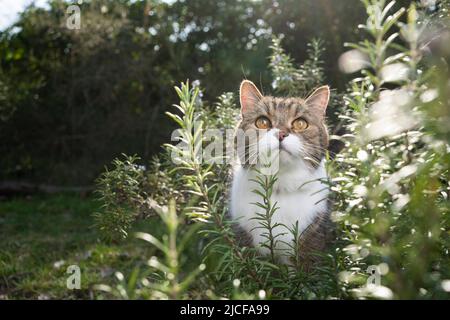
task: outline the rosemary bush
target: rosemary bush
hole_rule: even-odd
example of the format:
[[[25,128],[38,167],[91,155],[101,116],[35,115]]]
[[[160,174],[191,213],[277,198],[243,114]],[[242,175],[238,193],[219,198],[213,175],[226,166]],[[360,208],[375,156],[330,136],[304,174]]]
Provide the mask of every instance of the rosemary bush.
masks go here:
[[[352,49],[339,59],[343,71],[357,74],[343,94],[334,93],[330,105],[339,118],[331,138],[340,140],[344,148],[337,154],[330,152],[327,163],[334,203],[333,216],[338,230],[336,242],[324,256],[324,264],[305,275],[299,267],[298,256],[291,257],[298,267],[287,267],[276,262],[274,250],[278,238],[273,235],[272,215],[276,214],[277,206],[269,200],[276,175],[256,178],[260,200],[255,206],[256,216],[267,240],[264,245],[271,254],[267,257],[258,256],[253,248],[241,247],[227,215],[229,176],[228,153],[215,155],[215,162],[203,160],[202,148],[214,139],[227,136],[226,130],[235,127],[239,112],[234,93],[224,93],[211,107],[202,101],[198,83],[184,83],[175,88],[181,102],[168,115],[179,127],[173,138],[174,144],[166,144],[160,156],[152,160],[148,169],[138,165],[137,156],[114,161],[112,170],[106,172],[99,178],[99,192],[105,205],[104,210],[96,215],[98,227],[109,235],[126,236],[135,219],[158,213],[168,232],[162,241],[149,234],[137,234],[159,249],[161,257],[150,259],[149,266],[132,274],[127,284],[121,275],[117,289],[103,286],[99,288],[118,298],[268,298],[272,299],[357,298],[401,299],[406,298],[448,298],[450,289],[449,177],[450,153],[448,58],[445,49],[427,56],[427,32],[433,26],[448,28],[448,3],[443,1],[437,12],[429,13],[426,8],[397,8],[395,2],[363,0],[368,16],[366,24],[359,26],[368,36],[362,42],[347,45]],[[281,45],[281,37],[273,38],[269,66],[273,76],[273,88],[276,94],[306,96],[314,87],[327,82],[320,57],[324,44],[316,39],[309,44],[309,59],[297,67]],[[186,246],[195,248],[202,260],[198,267],[182,269]],[[286,226],[286,231],[298,236],[297,226]],[[208,129],[219,129],[213,137],[203,134]],[[296,243],[287,244],[298,252]]]
[[[448,86],[436,88],[436,79],[443,71],[448,79],[447,64],[423,61],[423,36],[428,17],[413,4],[407,9],[403,8],[391,13],[395,1],[387,4],[383,1],[364,1],[368,16],[367,24],[359,26],[368,33],[368,38],[358,44],[348,44],[365,58],[360,77],[353,80],[345,97],[347,112],[343,115],[348,133],[344,136],[345,147],[333,163],[334,193],[336,197],[335,217],[341,230],[342,247],[337,250],[343,263],[339,276],[343,289],[353,297],[396,298],[438,298],[449,297],[445,284],[449,276],[449,206],[448,202],[449,140],[436,130],[436,122],[442,121],[442,116],[431,116],[432,107],[448,113]]]

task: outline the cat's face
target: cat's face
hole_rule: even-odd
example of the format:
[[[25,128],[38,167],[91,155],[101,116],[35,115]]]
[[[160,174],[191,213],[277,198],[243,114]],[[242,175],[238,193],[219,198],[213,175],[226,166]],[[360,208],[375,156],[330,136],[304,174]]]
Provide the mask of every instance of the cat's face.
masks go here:
[[[247,163],[252,161],[252,152],[250,146],[257,145],[259,153],[268,151],[278,153],[280,164],[285,165],[294,164],[301,161],[313,168],[317,167],[323,158],[328,144],[328,135],[325,123],[325,112],[328,102],[330,93],[328,85],[316,89],[307,99],[295,98],[279,98],[267,96],[263,96],[252,82],[246,80],[241,85],[240,91],[241,113],[241,121],[238,127],[238,132],[245,132],[248,137],[248,145],[245,149],[245,154],[238,153],[242,162]],[[248,132],[256,132],[256,135],[248,134]],[[247,161],[242,161],[244,156]]]

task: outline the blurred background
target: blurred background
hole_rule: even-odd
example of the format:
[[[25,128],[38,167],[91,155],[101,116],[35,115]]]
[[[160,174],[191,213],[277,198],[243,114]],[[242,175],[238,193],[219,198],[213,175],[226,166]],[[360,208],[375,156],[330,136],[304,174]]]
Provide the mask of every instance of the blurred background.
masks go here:
[[[156,0],[140,1],[25,1],[0,0],[0,179],[4,181],[22,181],[60,185],[92,185],[94,180],[110,161],[122,153],[139,155],[147,159],[160,150],[161,143],[167,141],[173,128],[164,113],[177,100],[173,87],[186,79],[199,80],[205,94],[203,99],[213,102],[218,95],[226,91],[237,92],[240,80],[247,78],[259,83],[265,93],[270,92],[272,80],[267,67],[272,35],[284,35],[283,46],[295,61],[302,61],[307,57],[306,45],[310,39],[320,37],[324,42],[325,76],[333,88],[343,89],[346,81],[337,68],[337,59],[344,50],[343,42],[358,40],[357,25],[365,20],[365,11],[360,1],[306,0],[238,0],[216,1],[199,0],[161,1]],[[77,4],[81,11],[81,29],[72,31],[66,27],[68,4]]]

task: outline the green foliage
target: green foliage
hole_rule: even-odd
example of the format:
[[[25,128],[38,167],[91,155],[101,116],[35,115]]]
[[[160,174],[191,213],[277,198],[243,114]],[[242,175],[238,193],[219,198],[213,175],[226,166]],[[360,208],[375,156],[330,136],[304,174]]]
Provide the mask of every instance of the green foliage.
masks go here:
[[[342,284],[348,292],[356,297],[393,298],[443,298],[449,296],[443,289],[443,280],[449,278],[448,231],[449,223],[448,186],[449,158],[448,139],[442,139],[435,127],[440,118],[430,117],[429,104],[442,111],[446,109],[443,98],[448,95],[448,87],[437,89],[435,80],[429,81],[440,74],[435,63],[428,65],[422,62],[422,52],[420,48],[421,28],[428,18],[411,5],[407,10],[403,8],[391,13],[394,2],[385,5],[384,1],[365,1],[369,18],[363,28],[371,37],[358,44],[349,45],[366,54],[368,59],[362,71],[363,76],[352,81],[349,92],[345,98],[348,108],[346,116],[348,133],[344,137],[346,147],[335,159],[333,174],[336,208],[335,215],[341,229],[342,248],[338,250],[345,262],[340,273]],[[365,285],[368,274],[365,269],[373,265],[381,277],[381,284],[369,286]],[[425,92],[435,93],[430,102],[424,97]],[[407,11],[406,23],[398,21]],[[393,85],[395,90],[385,90],[384,85]],[[401,35],[402,42],[393,43]],[[444,71],[448,75],[446,65]]]
[[[276,262],[276,254],[275,252],[277,244],[279,240],[277,238],[281,236],[281,233],[275,235],[273,230],[281,224],[272,223],[272,218],[278,208],[276,203],[272,203],[273,187],[277,180],[277,174],[265,175],[258,171],[257,170],[257,175],[254,181],[260,188],[252,191],[260,197],[261,201],[254,204],[258,209],[255,209],[255,215],[254,219],[259,221],[259,228],[263,230],[261,234],[265,241],[265,242],[261,244],[262,248],[267,249],[270,254],[270,260],[274,265]],[[261,213],[256,211],[259,209],[263,209]]]
[[[31,5],[22,13],[16,23],[0,33],[0,138],[3,142],[0,146],[0,178],[34,180],[40,183],[82,185],[92,184],[105,165],[122,153],[139,154],[146,160],[159,152],[173,126],[162,111],[177,100],[171,89],[182,78],[199,79],[206,87],[204,100],[212,101],[224,91],[235,91],[243,77],[262,78],[264,87],[271,83],[271,77],[266,67],[266,58],[269,53],[268,45],[273,34],[285,34],[284,45],[297,61],[303,61],[306,57],[305,45],[308,37],[321,36],[333,41],[339,36],[351,40],[355,39],[353,26],[359,22],[361,9],[358,0],[348,0],[342,3],[331,0],[316,1],[294,0],[278,2],[275,6],[272,0],[256,1],[251,0],[121,1],[98,0],[84,1],[79,5],[82,15],[80,31],[66,28],[66,11],[69,1],[51,0],[46,8]],[[332,46],[324,58],[331,66],[340,52],[340,46]],[[336,82],[340,79],[338,72],[331,75]],[[345,23],[340,17],[342,12],[346,13]]]
[[[278,94],[290,96],[304,96],[316,87],[322,84],[324,80],[324,72],[322,64],[323,42],[319,39],[314,39],[308,43],[308,59],[298,68],[295,67],[291,58],[284,50],[281,45],[281,37],[273,37],[271,46],[272,52],[270,59],[270,66],[274,79],[272,86]]]
[[[97,292],[92,289],[95,284],[102,283],[113,285],[115,281],[113,275],[116,269],[128,274],[145,258],[155,254],[155,250],[140,245],[139,241],[132,238],[119,244],[106,244],[98,241],[98,231],[92,228],[94,221],[91,215],[93,211],[101,210],[99,201],[90,197],[81,197],[75,194],[58,194],[56,195],[38,195],[25,198],[17,198],[0,201],[0,231],[3,239],[0,245],[0,300],[7,299],[92,299]],[[82,271],[81,290],[67,290],[66,281],[69,275],[66,271],[69,265],[78,265]],[[150,218],[147,224],[141,223],[135,226],[137,230],[146,230],[156,234],[160,225]]]
[[[177,216],[175,202],[171,200],[168,207],[163,207],[153,204],[166,229],[166,232],[163,237],[159,239],[148,233],[139,232],[135,234],[136,238],[144,240],[153,246],[163,256],[162,261],[155,255],[150,258],[146,263],[149,268],[142,272],[136,267],[127,281],[121,272],[116,272],[116,276],[118,283],[114,288],[105,284],[96,286],[96,290],[101,290],[112,296],[128,299],[144,298],[151,299],[184,299],[188,298],[187,292],[191,287],[198,274],[205,269],[205,265],[201,264],[192,271],[186,269],[186,259],[181,255],[185,253],[186,246],[190,243],[191,239],[198,229],[198,225],[186,225],[182,216]]]
[[[96,228],[100,230],[104,239],[115,240],[123,239],[128,237],[128,231],[136,220],[145,219],[156,215],[156,211],[152,208],[150,199],[161,205],[168,205],[168,199],[173,198],[181,204],[185,203],[185,194],[183,190],[182,175],[172,169],[169,150],[165,150],[157,157],[153,157],[148,166],[139,164],[140,158],[136,156],[129,156],[123,155],[122,159],[115,159],[112,163],[112,168],[105,171],[97,180],[97,194],[103,205],[102,210],[94,214]]]
[[[164,298],[251,298],[290,299],[373,298],[386,299],[425,298],[448,298],[450,226],[449,209],[450,132],[448,128],[448,56],[432,53],[431,57],[425,57],[424,32],[429,16],[425,11],[414,6],[399,9],[395,2],[363,1],[368,18],[361,27],[369,38],[348,46],[357,51],[358,61],[349,61],[358,65],[359,74],[348,85],[342,104],[337,93],[330,104],[336,108],[344,134],[336,138],[344,144],[343,150],[328,161],[334,203],[333,216],[337,226],[338,236],[333,247],[323,254],[324,264],[305,274],[298,266],[288,267],[277,263],[274,250],[277,239],[273,235],[272,215],[276,212],[276,204],[269,201],[275,176],[261,176],[255,180],[260,188],[254,191],[261,197],[255,205],[255,212],[266,237],[265,247],[271,254],[266,257],[258,255],[254,249],[240,246],[232,225],[227,218],[228,162],[204,162],[201,150],[211,140],[203,134],[206,129],[224,129],[233,127],[238,113],[232,94],[221,95],[217,104],[211,107],[200,99],[201,91],[197,85],[192,88],[187,82],[176,89],[180,102],[175,111],[167,114],[178,127],[176,144],[166,144],[162,154],[166,161],[157,167],[164,171],[168,183],[183,196],[176,198],[180,222],[189,230],[196,228],[200,237],[189,240],[187,246],[197,248],[206,269],[199,277],[196,285],[188,285],[181,291],[173,290],[185,280],[155,271],[160,277],[146,297],[156,294]],[[322,45],[318,40],[311,42],[308,59],[299,67],[294,66],[293,60],[281,47],[280,38],[273,39],[270,63],[276,93],[304,96],[316,86],[325,82],[323,65],[321,61]],[[116,297],[128,298],[140,290],[138,285],[130,285],[126,294],[112,292]],[[163,201],[168,197],[157,190],[146,194],[150,204],[156,196]],[[170,251],[151,236],[146,236],[165,253]],[[155,283],[154,279],[143,273],[140,283]],[[298,236],[298,228],[286,226],[286,231]],[[173,254],[182,260],[183,252],[174,246]],[[196,268],[186,274],[197,276]],[[374,271],[379,278],[374,278],[370,271]],[[288,244],[295,249],[298,243]],[[292,256],[294,262],[300,257]]]
[[[208,127],[214,128],[218,128],[222,130],[234,128],[236,124],[239,117],[239,110],[236,106],[235,98],[233,93],[229,92],[223,94],[218,97],[218,102],[209,111],[209,117],[205,120],[208,120]]]
[[[0,121],[6,121],[12,115],[14,111],[14,107],[11,103],[10,94],[10,89],[7,85],[7,84],[3,82],[3,78],[0,73]]]
[[[105,238],[116,239],[121,237],[125,238],[128,234],[127,232],[136,217],[141,216],[148,210],[148,205],[145,192],[142,183],[144,180],[144,168],[136,164],[138,157],[134,156],[129,157],[124,155],[124,161],[117,159],[113,161],[113,170],[104,172],[98,180],[98,187],[99,198],[104,205],[102,211],[94,214],[97,228],[101,231]]]

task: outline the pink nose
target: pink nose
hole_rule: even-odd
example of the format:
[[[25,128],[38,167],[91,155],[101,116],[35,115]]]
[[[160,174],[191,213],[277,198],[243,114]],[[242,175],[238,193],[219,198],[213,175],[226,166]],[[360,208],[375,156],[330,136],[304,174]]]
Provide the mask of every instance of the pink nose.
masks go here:
[[[285,138],[290,134],[284,131],[279,131],[278,136],[278,138],[280,142],[284,140],[284,138]]]

